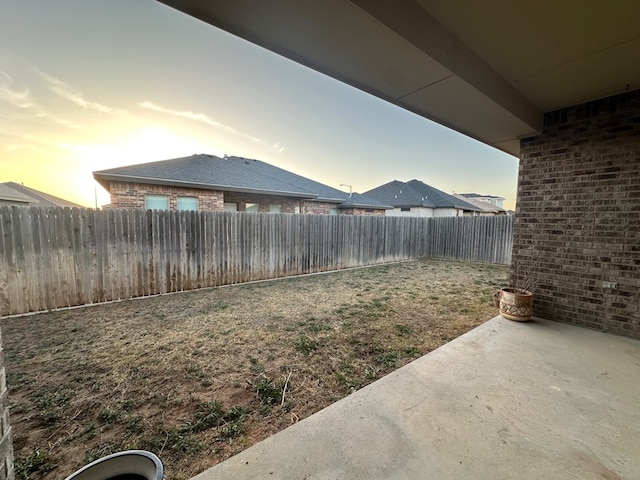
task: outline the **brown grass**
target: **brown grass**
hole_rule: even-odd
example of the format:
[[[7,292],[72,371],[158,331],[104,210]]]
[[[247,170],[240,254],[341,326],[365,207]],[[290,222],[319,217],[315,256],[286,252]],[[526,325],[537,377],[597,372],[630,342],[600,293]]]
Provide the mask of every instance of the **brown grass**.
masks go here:
[[[313,413],[495,316],[491,295],[506,282],[508,267],[430,260],[418,261],[267,282],[202,290],[3,320],[2,325],[10,391],[11,413],[18,478],[63,478],[88,462],[112,452],[136,448],[153,451],[163,460],[168,478],[175,480],[188,478]]]

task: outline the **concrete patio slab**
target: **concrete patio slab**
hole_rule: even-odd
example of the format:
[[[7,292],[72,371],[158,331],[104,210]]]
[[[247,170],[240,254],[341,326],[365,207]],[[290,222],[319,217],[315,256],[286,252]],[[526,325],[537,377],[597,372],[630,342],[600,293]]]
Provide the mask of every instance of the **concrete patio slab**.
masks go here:
[[[199,480],[248,479],[534,479],[640,479],[640,341],[542,320],[519,323],[496,317],[481,326],[310,417],[195,477]]]

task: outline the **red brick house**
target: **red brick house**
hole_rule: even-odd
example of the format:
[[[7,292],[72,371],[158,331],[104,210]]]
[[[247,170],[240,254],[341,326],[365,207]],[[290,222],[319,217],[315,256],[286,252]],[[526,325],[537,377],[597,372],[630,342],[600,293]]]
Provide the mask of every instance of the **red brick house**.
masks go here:
[[[232,156],[221,158],[212,155],[200,154],[187,157],[129,166],[94,172],[94,178],[111,194],[111,203],[107,208],[130,208],[254,212],[325,214],[382,215],[390,207],[378,201],[359,194],[350,194],[258,160]]]
[[[519,180],[514,228],[512,280],[517,282],[517,272],[531,268],[539,279],[533,313],[546,319],[586,326],[606,332],[640,338],[640,220],[640,39],[637,1],[604,2],[392,1],[361,1],[330,2],[309,12],[313,2],[254,2],[247,0],[160,0],[174,8],[323,73],[513,155],[519,158]]]

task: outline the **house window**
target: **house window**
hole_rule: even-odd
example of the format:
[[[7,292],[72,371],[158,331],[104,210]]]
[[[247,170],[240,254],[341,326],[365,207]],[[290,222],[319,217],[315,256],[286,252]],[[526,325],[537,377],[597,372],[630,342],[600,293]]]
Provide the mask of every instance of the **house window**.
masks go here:
[[[258,212],[259,210],[259,204],[255,203],[246,203],[245,208],[245,212]]]
[[[403,212],[410,212],[411,210],[411,208],[409,207],[401,207],[400,211]]]
[[[223,205],[223,210],[226,212],[236,212],[237,210],[237,203],[233,202],[224,202]]]
[[[300,214],[300,206],[298,205],[297,204],[294,208],[294,213],[296,214]]]
[[[194,211],[198,210],[198,202],[196,197],[177,197],[177,210],[183,210]]]
[[[282,206],[278,204],[271,204],[269,207],[270,214],[271,213],[281,213],[282,209]]]
[[[330,215],[338,215],[338,209],[336,208],[331,208],[329,212]]]
[[[149,194],[145,196],[145,209],[150,210],[169,210],[169,197],[166,195],[153,195]]]

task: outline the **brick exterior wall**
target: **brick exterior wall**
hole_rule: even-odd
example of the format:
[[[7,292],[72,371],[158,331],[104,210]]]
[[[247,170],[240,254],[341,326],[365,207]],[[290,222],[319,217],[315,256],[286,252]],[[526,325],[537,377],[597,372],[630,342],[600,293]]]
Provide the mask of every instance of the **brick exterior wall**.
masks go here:
[[[4,355],[2,345],[1,331],[0,334],[0,480],[13,480],[15,476],[13,460],[14,458],[13,454],[11,430],[9,418],[9,413],[8,390],[6,382],[6,375],[4,363]]]
[[[198,198],[198,210],[205,210],[222,211],[224,194],[219,191],[158,185],[118,182],[111,181],[110,186],[111,204],[104,208],[145,208],[145,194],[169,195],[169,206],[171,210],[177,210],[177,199],[179,196],[194,197]]]
[[[259,212],[270,212],[270,205],[281,205],[281,213],[296,213],[296,207],[301,208],[301,203],[300,199],[294,199],[287,197],[283,197],[264,195],[259,195],[231,192],[224,192],[224,202],[237,203],[237,211],[246,211],[246,203],[255,203],[259,205]]]
[[[248,203],[255,203],[259,205],[259,212],[270,212],[270,205],[281,205],[281,213],[330,214],[331,209],[337,208],[337,203],[317,202],[280,196],[239,193],[158,185],[120,182],[110,182],[111,203],[103,208],[145,208],[145,194],[169,195],[169,207],[172,211],[177,209],[177,200],[178,196],[194,197],[198,198],[198,210],[222,211],[224,202],[237,203],[237,211],[244,212]]]
[[[385,216],[385,209],[375,209],[353,208],[339,209],[339,214],[353,215],[372,216]]]
[[[338,205],[334,203],[318,202],[306,201],[302,201],[301,213],[308,214],[330,214],[331,209],[336,209]]]
[[[640,339],[640,90],[548,113],[545,117],[543,133],[538,136],[521,140],[518,195],[514,231],[512,282],[516,276],[515,267],[522,271],[533,265],[539,276],[534,299],[534,315],[552,320],[574,324]]]

